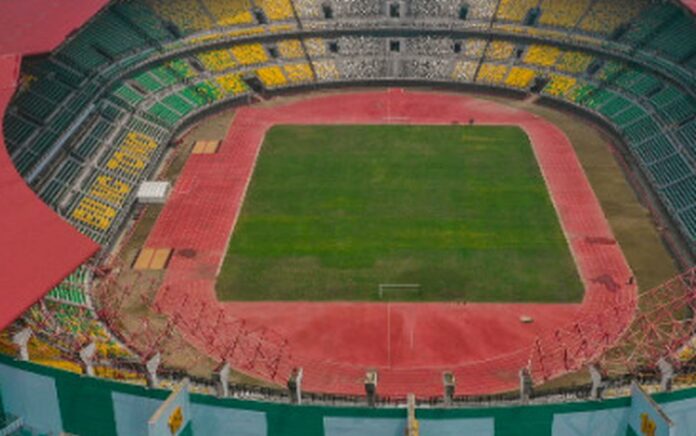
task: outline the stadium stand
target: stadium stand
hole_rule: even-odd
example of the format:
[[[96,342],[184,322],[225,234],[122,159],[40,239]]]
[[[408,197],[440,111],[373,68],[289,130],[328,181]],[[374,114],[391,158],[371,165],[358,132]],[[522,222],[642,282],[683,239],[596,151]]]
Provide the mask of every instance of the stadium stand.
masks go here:
[[[332,18],[326,18],[322,2],[310,0],[221,1],[147,0],[114,3],[98,14],[83,30],[71,36],[57,51],[26,68],[33,79],[15,95],[3,118],[4,137],[15,168],[53,209],[94,240],[107,246],[118,236],[134,202],[134,189],[153,172],[174,132],[188,119],[214,104],[279,88],[322,82],[408,78],[429,81],[454,81],[526,91],[540,78],[543,95],[590,111],[613,125],[690,245],[696,243],[696,102],[688,84],[674,78],[683,70],[696,84],[696,28],[693,17],[674,4],[653,4],[643,0],[482,0],[469,2],[465,12],[460,3],[448,0],[413,0],[407,13],[416,18],[443,21],[465,28],[496,19],[529,39],[545,27],[562,28],[566,37],[562,48],[547,39],[521,40],[498,38],[485,32],[459,40],[424,34],[399,36],[398,50],[391,50],[392,38],[357,33],[332,39],[324,34],[290,35],[284,39],[282,32],[296,29],[296,14],[310,23],[334,20],[380,23],[388,15],[379,2],[360,0],[333,3]],[[78,342],[96,338],[107,356],[121,353],[119,346],[95,318],[83,286],[90,274],[80,269],[50,293],[48,312],[33,311],[28,316],[37,330],[65,331],[66,341]],[[96,247],[78,238],[77,250],[64,261],[74,270]],[[273,31],[282,35],[258,42],[228,40],[231,35],[264,35]],[[191,48],[164,62],[158,57],[187,45]],[[522,26],[535,12],[538,7],[538,24]],[[225,38],[225,47],[209,47]],[[38,217],[47,212],[34,204]],[[630,63],[625,53],[638,53]],[[51,315],[52,327],[46,324],[47,313]],[[44,360],[58,363],[55,355]],[[595,50],[582,49],[590,42]]]
[[[231,49],[232,53],[239,63],[244,65],[259,64],[267,61],[268,57],[264,48],[261,44],[251,44],[247,45],[242,45],[236,46]]]
[[[635,1],[627,0],[599,0],[594,3],[586,14],[581,20],[579,24],[579,28],[586,31],[599,33],[610,34],[622,24],[632,21],[648,3],[646,0]]]
[[[500,65],[487,63],[483,63],[480,67],[475,81],[490,84],[498,84],[504,81],[508,73],[509,67],[505,65]]]
[[[591,0],[542,0],[540,7],[541,9],[541,16],[539,22],[542,25],[561,27],[574,27],[585,13],[592,2]]]
[[[335,3],[334,13],[336,17],[363,18],[377,18],[386,14],[382,10],[382,5],[381,3],[368,0],[352,0],[348,1]]]
[[[455,66],[452,77],[454,80],[463,81],[473,81],[478,67],[478,63],[469,61],[459,61]]]
[[[513,54],[515,48],[515,44],[505,41],[501,41],[495,40],[490,42],[487,48],[484,56],[486,60],[505,60],[510,58]]]
[[[235,0],[231,1],[221,0],[202,0],[203,5],[215,19],[218,27],[223,27],[254,23],[254,18],[251,12],[252,6],[248,0]]]
[[[279,41],[277,46],[280,54],[283,58],[288,59],[294,59],[306,57],[303,49],[302,44],[299,40],[292,40],[285,40]]]
[[[528,88],[533,82],[536,74],[533,70],[516,66],[511,68],[507,78],[505,81],[505,85],[515,88]]]
[[[310,65],[302,62],[301,64],[292,64],[284,66],[283,70],[284,74],[290,82],[300,83],[309,82],[315,80]]]
[[[202,53],[196,56],[202,63],[204,68],[210,71],[216,72],[223,71],[234,68],[237,64],[230,51],[226,49],[216,50]]]
[[[212,29],[215,25],[212,17],[205,10],[202,3],[183,0],[148,0],[147,5],[151,7],[165,22],[169,22],[176,26],[177,30],[183,34],[189,34],[204,30]]]
[[[524,57],[524,63],[533,64],[546,67],[554,65],[561,54],[560,48],[534,44],[528,48]]]
[[[473,38],[458,42],[446,38],[416,37],[403,39],[398,56],[437,57],[442,59],[404,59],[395,64],[388,62],[385,56],[393,56],[387,39],[361,36],[346,36],[336,39],[334,51],[327,50],[329,43],[320,38],[279,40],[270,46],[283,62],[276,66],[262,43],[233,45],[228,48],[200,52],[192,57],[184,57],[153,66],[116,86],[108,98],[114,105],[105,105],[103,111],[115,111],[145,106],[146,112],[165,128],[176,125],[185,117],[226,96],[244,95],[248,90],[241,77],[252,73],[268,88],[321,80],[353,79],[393,76],[445,80],[449,78],[526,90],[540,75],[549,79],[543,93],[558,98],[566,98],[610,118],[618,117],[618,124],[634,142],[660,131],[662,123],[674,125],[687,121],[694,113],[693,100],[649,72],[613,60],[603,61],[580,50],[564,50],[548,44],[518,44],[505,40]],[[93,90],[74,88],[84,81],[80,73],[49,60],[37,68],[32,86],[15,100],[16,109],[9,112],[6,130],[10,149],[21,172],[26,175],[37,165],[60,133],[79,114],[69,111],[54,117],[60,101],[71,100],[73,108],[89,98]],[[548,1],[512,4],[504,1],[499,6],[498,19],[514,21],[522,20],[529,9],[540,5],[543,26],[572,27],[569,23],[552,18],[566,3]],[[634,45],[653,32],[662,33],[661,23],[676,16],[674,6],[656,5],[647,9],[621,40]],[[191,32],[209,27],[202,24],[184,24],[183,13],[224,19],[226,13],[211,1],[187,9],[181,9],[178,16],[169,11],[158,11],[162,17]],[[97,18],[109,23],[122,16],[129,17],[128,25],[150,22],[155,15],[143,4],[123,6],[104,12]],[[595,89],[596,82],[629,95],[649,108],[647,115],[634,118],[631,111],[615,115],[615,108],[630,101],[608,90]],[[64,183],[54,179],[41,195],[56,199],[68,196],[71,192]],[[262,5],[265,12],[281,21],[288,17],[287,2],[269,2]],[[378,13],[358,1],[344,6],[345,16],[363,16]],[[114,57],[134,47],[147,45],[146,39],[130,38],[111,50]],[[83,157],[96,144],[93,136],[88,135],[72,148]],[[608,8],[600,1],[590,5],[585,15],[601,16]],[[201,74],[191,66],[195,63],[211,80],[202,80],[194,87],[183,85]],[[579,80],[595,64],[601,65],[589,84]],[[583,23],[579,11],[589,6],[574,5],[572,21]],[[98,68],[98,62],[67,62],[80,68]],[[500,63],[514,60],[517,51],[525,67]],[[670,40],[666,35],[646,48],[655,49]],[[161,41],[169,37],[165,26],[155,28]],[[442,3],[431,7],[449,8],[447,14],[456,12],[451,3]],[[173,7],[152,1],[152,9]],[[240,3],[230,10],[229,14],[247,7]],[[652,110],[660,116],[659,123],[652,122]],[[110,25],[111,32],[125,31],[117,25]],[[282,63],[309,57],[310,62]],[[87,32],[85,40],[91,41],[99,37]],[[65,44],[66,53],[71,53],[72,40]],[[71,57],[61,50],[56,57]],[[52,86],[57,77],[61,78],[58,86]],[[49,132],[36,137],[37,130]],[[49,70],[66,70],[47,75]],[[489,8],[490,2],[476,6]],[[198,10],[203,7],[209,11],[204,14]],[[38,120],[50,121],[48,127]],[[468,60],[455,60],[456,55]],[[421,3],[414,8],[426,8]],[[551,75],[547,70],[559,71]]]
[[[318,58],[326,55],[327,51],[326,41],[320,38],[309,38],[304,40],[304,44],[308,56]]]
[[[262,9],[270,21],[282,21],[292,19],[294,16],[293,10],[289,0],[260,0],[255,3]]]
[[[464,56],[474,58],[478,58],[482,57],[485,51],[487,42],[485,40],[476,38],[471,38],[463,41],[464,48],[462,51]]]
[[[288,82],[281,68],[277,66],[270,66],[268,67],[259,68],[256,73],[260,81],[266,86],[270,88],[273,88],[284,85]]]
[[[497,18],[499,20],[521,22],[527,15],[530,10],[537,7],[540,1],[536,0],[501,0],[498,7]]]
[[[318,80],[327,81],[337,80],[341,77],[337,67],[335,61],[326,61],[314,61],[313,64],[316,75]]]
[[[556,61],[555,67],[560,70],[570,73],[579,74],[585,72],[592,62],[594,58],[590,55],[576,51],[563,51]]]

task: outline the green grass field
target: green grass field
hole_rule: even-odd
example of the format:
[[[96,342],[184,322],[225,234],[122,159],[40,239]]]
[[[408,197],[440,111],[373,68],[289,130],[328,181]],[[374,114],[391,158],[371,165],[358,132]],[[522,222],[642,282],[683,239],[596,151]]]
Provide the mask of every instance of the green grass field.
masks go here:
[[[378,285],[385,283],[421,284],[420,290],[388,293],[384,299],[409,301],[580,302],[583,290],[568,247],[526,135],[517,127],[481,126],[275,126],[266,136],[218,281],[218,297],[223,300],[379,300]]]

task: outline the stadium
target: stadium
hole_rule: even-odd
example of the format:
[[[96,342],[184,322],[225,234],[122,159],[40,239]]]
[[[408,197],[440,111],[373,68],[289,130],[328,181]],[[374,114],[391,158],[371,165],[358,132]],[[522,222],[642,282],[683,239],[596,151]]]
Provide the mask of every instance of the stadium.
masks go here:
[[[696,2],[685,1],[613,0],[89,0],[0,2],[0,265],[0,435],[590,435],[694,435],[696,429]]]

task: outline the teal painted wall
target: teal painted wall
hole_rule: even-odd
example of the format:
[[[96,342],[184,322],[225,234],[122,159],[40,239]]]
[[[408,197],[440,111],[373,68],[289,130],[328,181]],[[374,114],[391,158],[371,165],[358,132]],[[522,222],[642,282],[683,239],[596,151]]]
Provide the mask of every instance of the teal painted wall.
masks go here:
[[[29,417],[23,416],[28,424],[42,431],[52,430],[56,420],[61,423],[64,431],[84,436],[145,435],[149,417],[169,395],[169,391],[136,386],[105,380],[90,378],[0,356],[0,395],[7,406],[14,400],[15,408],[33,410]],[[190,394],[192,423],[183,432],[188,435],[277,436],[364,436],[401,435],[406,417],[406,409],[372,409],[356,407],[295,406],[283,404],[226,399]],[[423,435],[448,436],[458,434],[473,434],[503,436],[524,436],[606,434],[621,436],[627,434],[626,424],[631,402],[630,397],[603,401],[565,404],[461,409],[418,409],[417,414]],[[667,394],[658,394],[653,397],[665,410],[685,435],[696,428],[696,388]],[[34,381],[24,392],[17,392],[16,374],[28,380],[41,380],[37,385]],[[41,409],[45,416],[35,414]],[[356,425],[361,431],[352,431]]]

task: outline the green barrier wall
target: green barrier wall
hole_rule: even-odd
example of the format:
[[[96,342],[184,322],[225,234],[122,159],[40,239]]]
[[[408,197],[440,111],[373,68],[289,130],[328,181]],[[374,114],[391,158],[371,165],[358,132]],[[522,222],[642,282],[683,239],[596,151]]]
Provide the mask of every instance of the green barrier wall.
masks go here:
[[[148,420],[170,393],[165,390],[144,388],[100,379],[90,378],[0,356],[0,393],[6,412],[22,416],[28,425],[43,432],[56,433],[63,431],[79,435],[146,435]],[[271,435],[290,436],[402,436],[406,420],[406,409],[372,409],[353,407],[300,406],[228,399],[192,394],[190,398],[192,412],[191,424],[185,433],[193,435],[213,435],[217,434],[255,436]],[[603,401],[551,405],[452,409],[417,409],[422,435],[452,436],[469,434],[498,436],[517,435],[626,435],[631,402],[630,397]],[[677,426],[679,435],[696,434],[696,388],[671,393],[654,395],[655,401],[660,404]]]

